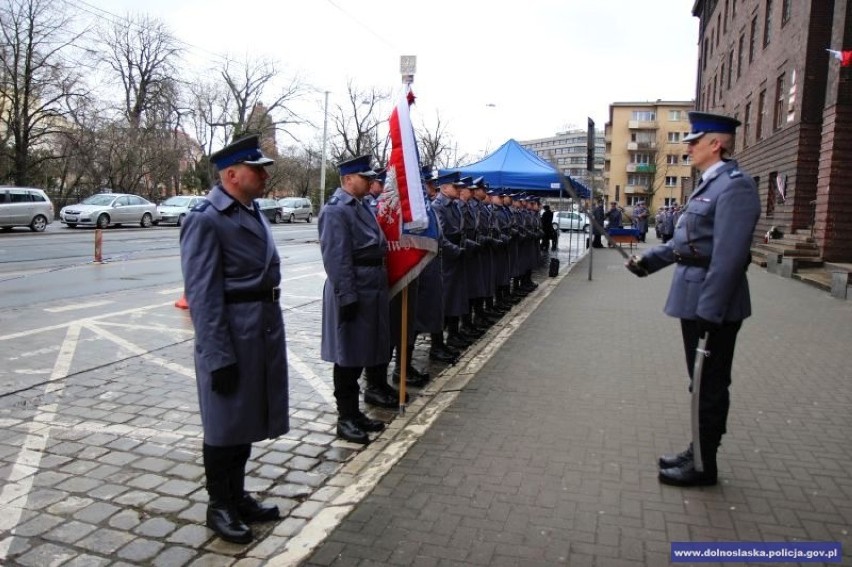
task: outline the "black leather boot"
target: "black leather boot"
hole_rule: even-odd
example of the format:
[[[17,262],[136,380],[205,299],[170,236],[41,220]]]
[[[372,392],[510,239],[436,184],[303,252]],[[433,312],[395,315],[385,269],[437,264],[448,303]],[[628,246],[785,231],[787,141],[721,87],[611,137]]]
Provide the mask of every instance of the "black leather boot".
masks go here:
[[[660,469],[680,467],[693,460],[693,452],[692,443],[690,443],[687,449],[677,454],[668,454],[660,456],[658,461]]]
[[[359,411],[357,416],[354,419],[355,423],[359,426],[359,428],[366,432],[378,432],[383,431],[385,427],[385,423],[379,420],[375,420],[367,416]]]
[[[242,520],[232,501],[228,478],[219,478],[217,479],[208,479],[207,488],[209,495],[209,502],[206,514],[206,525],[222,539],[229,542],[241,544],[250,543],[253,539],[253,534],[251,530]]]
[[[699,472],[695,469],[694,454],[693,459],[677,467],[660,469],[658,477],[659,481],[664,484],[683,487],[710,486],[717,484],[718,473],[716,456],[719,443],[718,440],[705,440],[702,435],[701,443],[703,471]]]
[[[231,471],[230,479],[231,483],[230,486],[236,509],[244,523],[248,524],[252,523],[274,521],[280,519],[280,513],[278,507],[274,505],[264,505],[260,503],[244,490],[245,478],[245,470],[244,465]]]
[[[360,427],[355,418],[338,418],[336,433],[338,437],[347,441],[365,445],[369,443],[369,438],[366,432]]]

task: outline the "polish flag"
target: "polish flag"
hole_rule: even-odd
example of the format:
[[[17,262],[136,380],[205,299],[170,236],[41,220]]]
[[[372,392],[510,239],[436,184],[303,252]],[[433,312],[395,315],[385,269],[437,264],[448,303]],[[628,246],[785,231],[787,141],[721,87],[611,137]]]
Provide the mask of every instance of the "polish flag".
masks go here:
[[[409,108],[415,98],[407,84],[400,101],[393,111],[389,119],[391,150],[384,189],[379,201],[377,219],[388,241],[387,267],[391,297],[400,291],[414,279],[438,252],[438,235],[437,220],[430,207],[426,206],[426,199],[420,176],[420,167],[414,131],[410,118]]]
[[[828,52],[835,58],[841,61],[841,67],[847,67],[852,66],[852,50],[837,51],[835,50],[827,49]]]

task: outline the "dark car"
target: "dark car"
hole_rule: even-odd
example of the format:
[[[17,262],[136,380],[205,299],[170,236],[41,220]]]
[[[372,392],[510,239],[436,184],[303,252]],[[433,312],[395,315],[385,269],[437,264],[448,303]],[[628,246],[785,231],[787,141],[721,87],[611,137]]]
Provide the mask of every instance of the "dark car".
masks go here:
[[[264,198],[260,198],[255,200],[262,214],[272,223],[277,224],[283,222],[284,218],[281,206],[275,199]]]

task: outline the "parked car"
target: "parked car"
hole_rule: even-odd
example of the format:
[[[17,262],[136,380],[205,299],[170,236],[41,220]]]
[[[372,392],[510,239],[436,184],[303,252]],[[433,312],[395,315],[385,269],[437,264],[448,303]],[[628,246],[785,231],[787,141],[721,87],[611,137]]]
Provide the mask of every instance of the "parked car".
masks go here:
[[[0,230],[8,231],[17,226],[27,226],[34,232],[43,232],[48,224],[52,223],[54,216],[54,206],[43,190],[29,187],[10,187],[2,186],[0,190]]]
[[[125,224],[138,224],[144,228],[148,228],[160,221],[160,216],[156,205],[137,195],[120,193],[100,193],[88,197],[78,204],[65,206],[61,210],[59,216],[61,222],[71,228],[82,226],[95,226],[99,228],[105,228],[111,225],[118,226]]]
[[[572,230],[581,230],[584,232],[588,232],[590,221],[586,214],[574,211],[558,211],[554,213],[553,228],[565,232]]]
[[[161,217],[160,223],[167,224],[174,224],[181,226],[186,216],[192,208],[204,201],[206,197],[200,196],[172,196],[156,207]]]
[[[279,202],[271,198],[259,198],[254,200],[258,205],[261,213],[271,222],[277,224],[283,222],[285,217]]]
[[[292,223],[296,220],[304,220],[310,224],[312,220],[312,205],[310,200],[306,198],[294,197],[286,197],[278,200],[282,208],[282,212],[287,222]]]

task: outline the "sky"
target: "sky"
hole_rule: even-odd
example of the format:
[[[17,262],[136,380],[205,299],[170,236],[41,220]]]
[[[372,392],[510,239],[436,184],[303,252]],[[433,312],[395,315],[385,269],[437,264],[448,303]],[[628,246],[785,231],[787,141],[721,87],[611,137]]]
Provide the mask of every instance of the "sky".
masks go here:
[[[225,55],[237,61],[256,56],[273,58],[288,77],[296,75],[311,88],[300,107],[313,123],[297,135],[321,139],[324,91],[329,91],[330,108],[345,100],[347,83],[394,92],[394,100],[401,94],[400,56],[413,54],[418,59],[413,88],[418,100],[412,111],[413,123],[434,125],[438,116],[458,145],[458,153],[477,158],[511,138],[519,140],[547,137],[569,128],[585,128],[589,116],[601,130],[607,120],[609,104],[618,101],[690,100],[694,99],[699,21],[690,14],[694,0],[525,0],[517,4],[482,0],[431,0],[418,3],[402,0],[139,0],[63,0],[81,19],[146,14],[163,21],[186,49],[187,64],[201,70],[217,65]]]

